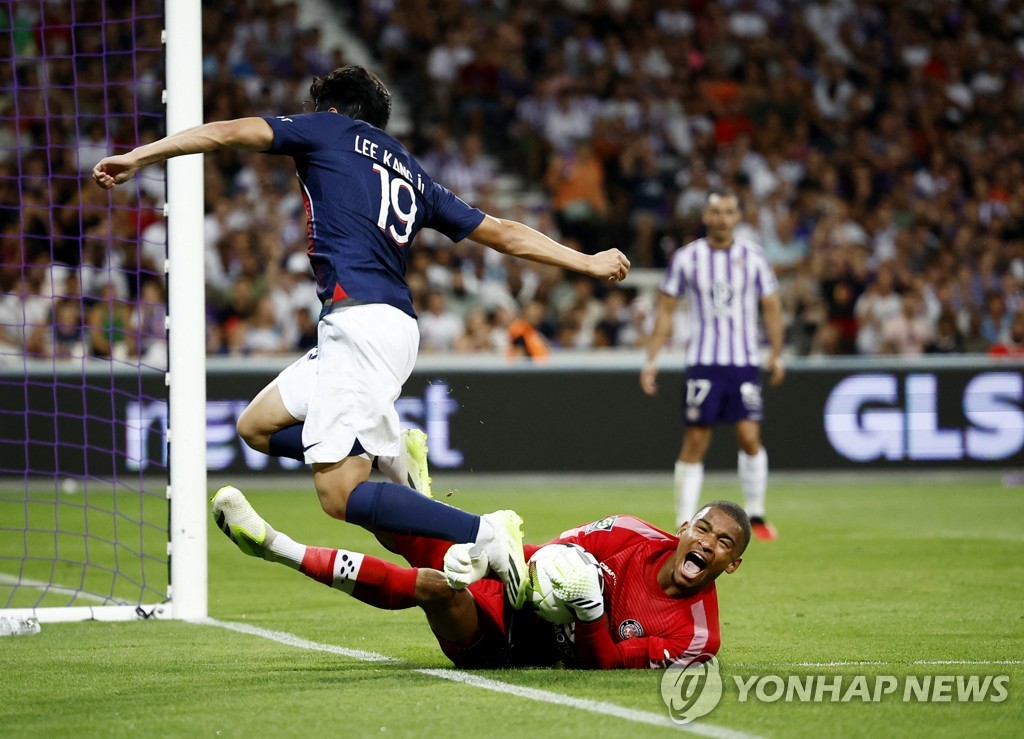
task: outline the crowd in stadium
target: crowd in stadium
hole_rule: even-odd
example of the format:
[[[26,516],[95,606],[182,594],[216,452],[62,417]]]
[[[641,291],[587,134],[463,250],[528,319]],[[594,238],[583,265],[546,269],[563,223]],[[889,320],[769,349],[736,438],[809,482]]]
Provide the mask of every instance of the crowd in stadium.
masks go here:
[[[446,0],[361,0],[346,20],[380,59],[378,72],[404,102],[413,126],[402,138],[435,179],[489,212],[521,220],[587,252],[617,245],[633,259],[634,274],[615,289],[511,260],[467,241],[456,245],[424,231],[413,252],[408,275],[420,318],[423,352],[507,352],[529,346],[542,353],[570,348],[641,347],[649,330],[659,271],[676,248],[701,235],[700,213],[709,190],[725,186],[739,193],[745,218],[738,235],[761,243],[780,278],[789,352],[800,355],[961,353],[1024,354],[1024,6],[991,0],[944,2],[741,0],[533,0],[517,2]],[[109,197],[52,173],[86,171],[107,151],[153,139],[159,131],[158,97],[143,83],[105,101],[108,109],[134,111],[127,129],[101,109],[76,112],[70,90],[0,100],[0,189],[21,209],[2,208],[3,254],[0,343],[36,354],[142,355],[159,339],[164,287],[157,268],[164,223],[146,208],[114,210],[115,218],[79,216]],[[288,159],[226,152],[205,157],[208,350],[211,355],[291,354],[316,343],[317,304],[305,254],[305,213]],[[298,112],[312,78],[348,61],[343,50],[326,49],[319,29],[299,25],[297,4],[253,1],[203,6],[205,120]],[[127,57],[102,63],[46,62],[48,81],[74,73],[78,84],[153,72]],[[17,32],[17,11],[0,37],[17,48],[21,86],[40,85],[42,40]],[[50,142],[49,159],[16,156],[31,136]],[[159,20],[121,28],[159,47]],[[61,148],[48,124],[80,137],[79,149]],[[98,249],[90,236],[111,228],[118,250]],[[68,265],[57,288],[52,261]],[[681,319],[674,344],[686,339]],[[55,18],[69,11],[50,3]]]

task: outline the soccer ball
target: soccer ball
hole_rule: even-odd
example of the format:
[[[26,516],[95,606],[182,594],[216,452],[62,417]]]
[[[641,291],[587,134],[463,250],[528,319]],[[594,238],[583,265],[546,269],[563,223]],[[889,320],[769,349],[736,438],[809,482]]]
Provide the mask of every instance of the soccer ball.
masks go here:
[[[584,556],[585,550],[573,544],[549,544],[537,550],[528,562],[528,581],[530,589],[529,601],[536,612],[546,621],[556,624],[570,624],[574,618],[574,611],[566,605],[562,597],[556,593],[552,578],[552,571],[557,562],[558,570],[557,576],[562,580],[564,590],[567,578],[584,580],[588,575],[585,569],[595,565]]]

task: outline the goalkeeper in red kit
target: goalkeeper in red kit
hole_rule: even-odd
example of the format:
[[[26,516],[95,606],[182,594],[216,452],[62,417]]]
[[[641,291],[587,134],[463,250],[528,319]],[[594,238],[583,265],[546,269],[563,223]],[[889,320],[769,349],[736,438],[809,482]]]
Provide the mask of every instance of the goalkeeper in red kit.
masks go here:
[[[244,553],[286,565],[377,608],[396,610],[420,606],[443,652],[459,668],[543,667],[561,663],[571,667],[604,669],[665,667],[671,663],[701,661],[716,654],[721,644],[715,578],[736,571],[751,535],[750,520],[740,505],[722,500],[704,506],[674,536],[630,515],[615,515],[565,532],[551,543],[572,544],[582,549],[565,547],[566,571],[573,570],[572,594],[563,599],[575,617],[569,625],[555,625],[542,619],[529,603],[520,610],[513,610],[506,600],[502,582],[488,572],[487,557],[472,545],[391,533],[378,533],[378,539],[390,550],[404,557],[411,567],[403,567],[362,553],[301,545],[263,520],[238,490],[230,487],[219,490],[212,503],[217,524]],[[525,558],[529,559],[541,546],[524,545]]]

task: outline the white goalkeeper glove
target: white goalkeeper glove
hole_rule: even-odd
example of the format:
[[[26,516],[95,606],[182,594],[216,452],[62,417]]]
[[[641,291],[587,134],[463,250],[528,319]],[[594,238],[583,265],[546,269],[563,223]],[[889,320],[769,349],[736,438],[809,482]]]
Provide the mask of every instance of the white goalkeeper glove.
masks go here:
[[[594,556],[578,545],[563,547],[562,552],[549,564],[548,571],[554,594],[564,602],[574,613],[578,620],[587,622],[599,619],[604,615],[603,580],[598,562]]]
[[[449,587],[453,590],[461,590],[483,578],[487,574],[488,566],[488,558],[479,545],[467,543],[459,543],[451,546],[446,553],[443,560],[443,574]]]

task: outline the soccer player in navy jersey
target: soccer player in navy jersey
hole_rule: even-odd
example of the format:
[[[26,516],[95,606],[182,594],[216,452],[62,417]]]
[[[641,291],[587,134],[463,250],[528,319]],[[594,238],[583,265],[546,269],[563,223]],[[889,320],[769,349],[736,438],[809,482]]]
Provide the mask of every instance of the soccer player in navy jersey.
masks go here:
[[[783,325],[776,277],[759,244],[733,237],[741,216],[738,197],[728,190],[709,194],[702,217],[708,234],[675,252],[661,286],[655,323],[640,380],[644,393],[656,394],[657,356],[672,331],[672,315],[681,296],[689,297],[689,326],[683,408],[684,433],[682,447],[673,473],[677,524],[690,520],[697,508],[704,475],[703,461],[710,444],[713,425],[734,424],[739,448],[738,471],[746,508],[758,539],[774,540],[778,533],[764,518],[768,470],[767,455],[761,442],[760,425],[763,415],[761,388],[758,308],[760,304],[771,349],[766,364],[770,386],[781,383],[786,372],[780,355],[783,347]]]
[[[314,80],[310,90],[315,113],[270,117],[253,117],[203,124],[98,162],[93,171],[95,181],[106,190],[129,180],[140,169],[176,156],[233,148],[292,156],[307,214],[308,250],[323,306],[317,348],[283,373],[255,399],[243,429],[246,440],[265,451],[299,457],[313,466],[314,483],[323,510],[331,516],[379,531],[434,537],[452,542],[477,542],[487,554],[490,568],[505,580],[514,604],[522,604],[521,519],[509,510],[479,517],[440,503],[401,484],[368,482],[373,458],[398,459],[402,454],[399,420],[394,404],[414,366],[418,347],[418,330],[410,292],[404,278],[410,246],[421,227],[433,228],[457,242],[466,237],[506,254],[569,269],[606,281],[623,280],[630,262],[615,248],[591,256],[573,250],[520,223],[486,215],[432,180],[400,142],[384,131],[391,113],[391,94],[376,76],[359,66],[345,66]]]
[[[395,610],[420,606],[443,652],[459,668],[541,667],[556,664],[595,669],[661,668],[678,661],[689,663],[707,660],[718,652],[721,642],[715,580],[723,573],[735,573],[751,535],[750,522],[742,507],[729,501],[716,501],[702,508],[674,536],[630,515],[614,515],[564,532],[551,543],[575,545],[585,551],[584,582],[574,582],[574,597],[565,601],[574,614],[568,626],[545,622],[530,605],[518,611],[506,608],[502,583],[490,577],[476,578],[466,586],[451,583],[452,567],[471,568],[472,547],[429,538],[379,535],[388,548],[404,557],[411,567],[403,567],[360,552],[301,545],[263,520],[237,489],[216,499],[213,512],[221,529],[244,553],[285,565],[377,608]],[[530,558],[541,546],[524,545],[524,558]],[[580,571],[580,563],[565,562],[565,570]],[[578,550],[568,549],[557,556],[579,557]]]

